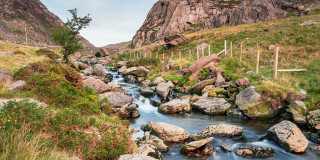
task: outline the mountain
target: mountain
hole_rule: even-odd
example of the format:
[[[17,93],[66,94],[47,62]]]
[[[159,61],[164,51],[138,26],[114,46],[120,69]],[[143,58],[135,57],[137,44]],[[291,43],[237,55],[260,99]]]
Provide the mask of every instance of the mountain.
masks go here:
[[[189,30],[195,31],[220,27],[268,21],[286,16],[289,11],[298,11],[300,15],[305,13],[312,9],[304,6],[303,4],[307,4],[315,7],[315,3],[319,3],[319,0],[160,0],[154,4],[154,5],[148,14],[144,23],[133,38],[132,43],[134,48],[138,48],[150,43],[163,40],[167,36],[171,36],[182,33]]]
[[[107,46],[101,47],[103,48],[116,51],[117,52],[123,52],[129,49],[130,49],[131,43],[131,41],[126,41],[128,42],[123,42],[119,43],[106,45]]]
[[[25,44],[25,27],[26,27],[28,38],[28,44],[38,46],[50,45],[54,45],[51,40],[52,38],[50,34],[56,25],[57,26],[62,25],[64,22],[60,18],[49,11],[46,7],[40,0],[0,0],[0,41],[11,42],[19,44]],[[94,53],[93,50],[97,50],[95,46],[85,39],[83,39],[83,44],[86,48],[87,51]]]

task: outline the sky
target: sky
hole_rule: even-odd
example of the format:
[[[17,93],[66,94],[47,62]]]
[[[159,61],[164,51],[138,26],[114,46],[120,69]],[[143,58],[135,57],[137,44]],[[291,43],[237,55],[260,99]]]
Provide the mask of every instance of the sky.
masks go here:
[[[49,10],[59,17],[64,21],[72,17],[67,10],[77,8],[78,10],[78,15],[81,17],[86,16],[88,13],[93,20],[88,28],[86,28],[81,31],[81,35],[88,40],[97,47],[101,47],[110,44],[133,40],[132,39],[136,32],[142,25],[149,11],[157,0],[40,0]]]

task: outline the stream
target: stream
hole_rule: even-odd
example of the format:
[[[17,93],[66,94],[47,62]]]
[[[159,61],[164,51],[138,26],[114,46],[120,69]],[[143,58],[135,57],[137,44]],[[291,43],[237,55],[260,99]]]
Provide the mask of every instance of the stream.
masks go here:
[[[187,157],[181,154],[180,151],[182,144],[176,145],[169,145],[170,147],[169,152],[163,154],[163,160],[183,160],[196,159],[219,160],[237,160],[248,159],[236,155],[236,152],[240,146],[261,147],[271,147],[276,151],[275,156],[268,159],[277,160],[305,160],[303,159],[312,160],[320,159],[320,153],[315,151],[314,152],[307,148],[305,153],[299,154],[288,153],[273,142],[268,140],[258,140],[262,137],[265,136],[269,128],[274,125],[254,120],[245,120],[227,117],[228,116],[209,116],[193,112],[189,114],[163,114],[158,112],[158,108],[152,105],[151,99],[160,99],[156,96],[151,98],[146,98],[140,94],[139,90],[140,86],[128,83],[125,82],[123,76],[116,71],[111,71],[108,67],[108,70],[114,77],[112,82],[118,84],[127,91],[128,95],[133,98],[133,102],[139,105],[140,118],[130,119],[131,124],[129,128],[134,128],[138,131],[132,136],[135,141],[138,137],[144,137],[144,132],[140,130],[140,127],[150,121],[160,122],[164,122],[178,126],[183,128],[191,134],[199,133],[207,127],[216,124],[231,124],[243,127],[243,135],[247,137],[247,142],[235,141],[234,139],[230,138],[215,136],[213,141],[214,151],[213,155],[203,158],[193,158]],[[232,143],[233,152],[226,152],[219,147],[223,143]],[[309,141],[309,145],[314,143]]]

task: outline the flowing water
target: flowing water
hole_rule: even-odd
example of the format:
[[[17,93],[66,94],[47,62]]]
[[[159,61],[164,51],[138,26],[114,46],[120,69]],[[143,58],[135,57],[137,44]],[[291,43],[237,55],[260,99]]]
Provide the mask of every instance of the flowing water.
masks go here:
[[[320,159],[320,152],[313,152],[307,149],[305,153],[297,154],[288,153],[273,142],[268,140],[259,140],[261,137],[265,136],[267,131],[273,124],[270,124],[253,120],[247,120],[235,119],[224,116],[209,116],[198,113],[193,113],[181,115],[177,114],[168,115],[158,112],[158,108],[152,105],[150,98],[146,98],[141,95],[139,91],[140,85],[125,83],[123,77],[116,72],[108,70],[114,77],[112,82],[120,84],[133,99],[135,103],[139,105],[140,118],[135,119],[131,119],[131,128],[135,128],[138,132],[132,136],[135,140],[139,137],[143,137],[144,133],[139,128],[150,121],[161,122],[166,122],[183,128],[191,134],[199,133],[209,125],[226,123],[227,124],[232,124],[243,127],[243,135],[247,137],[247,142],[236,141],[230,138],[215,136],[213,141],[214,151],[213,155],[200,159],[217,160],[237,160],[246,159],[235,154],[235,152],[229,152],[223,151],[219,146],[223,143],[231,143],[234,150],[235,151],[241,146],[264,147],[271,147],[275,149],[275,156],[268,159],[277,160],[305,160],[303,159],[313,160]],[[183,156],[179,151],[180,151],[182,144],[177,145],[171,145],[168,153],[164,153],[164,160],[177,160],[198,159],[196,158],[191,158]],[[158,97],[156,96],[151,99],[158,99]],[[311,141],[309,144],[313,144]]]

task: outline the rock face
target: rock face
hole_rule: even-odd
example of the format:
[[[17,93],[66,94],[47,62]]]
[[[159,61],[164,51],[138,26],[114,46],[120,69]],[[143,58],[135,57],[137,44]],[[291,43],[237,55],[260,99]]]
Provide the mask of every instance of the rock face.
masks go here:
[[[6,70],[4,70],[0,69],[0,83],[3,84],[9,84],[13,82],[13,76],[12,78],[13,74]]]
[[[320,129],[320,109],[319,109],[309,112],[307,116],[308,124],[309,127],[314,128]]]
[[[97,64],[93,66],[95,67],[93,68],[95,73],[96,73],[97,76],[102,76],[103,77],[107,75],[108,73],[107,69],[103,66],[101,64]]]
[[[22,91],[24,86],[28,83],[22,80],[20,80],[15,82],[11,84],[10,83],[9,90],[10,91],[13,93],[18,93]]]
[[[146,156],[151,155],[156,158],[158,159],[162,159],[162,153],[157,149],[158,148],[154,146],[149,144],[143,144],[138,148],[139,154]]]
[[[129,96],[119,92],[109,92],[99,95],[99,99],[102,100],[104,98],[108,98],[109,102],[111,106],[117,108],[122,107],[124,106],[132,103],[132,98]]]
[[[236,100],[235,103],[243,113],[247,116],[251,118],[260,119],[266,119],[274,117],[279,111],[281,108],[282,107],[278,107],[276,108],[272,107],[270,102],[264,100],[262,96],[263,95],[261,95],[255,91],[254,87],[249,87],[241,92],[236,96]]]
[[[170,85],[171,84],[167,83],[161,82],[163,83],[158,84],[156,88],[156,92],[158,95],[162,100],[166,100],[168,96],[170,89]]]
[[[190,113],[191,111],[191,109],[190,104],[188,99],[175,99],[171,101],[161,105],[159,108],[159,111],[162,113],[170,114],[177,113]]]
[[[307,108],[305,104],[303,102],[299,101],[295,101],[291,103],[290,104],[288,107],[287,111],[292,114],[292,115],[294,122],[295,122],[299,124],[306,124],[306,114]]]
[[[180,152],[183,154],[184,154],[191,157],[199,157],[205,155],[211,155],[213,152],[213,147],[211,143],[211,142],[214,138],[212,137],[197,141],[195,141],[191,142],[184,145],[183,146]]]
[[[194,85],[191,89],[192,93],[197,94],[201,94],[203,89],[207,86],[210,85],[212,85],[215,81],[215,79],[207,79],[209,80],[205,80],[198,83]]]
[[[84,80],[83,82],[85,87],[87,86],[92,88],[98,92],[98,93],[102,93],[106,91],[111,89],[111,87],[109,86],[101,80],[100,79],[96,79],[92,77],[88,77],[90,78]]]
[[[309,142],[308,141],[301,131],[296,125],[289,121],[283,121],[279,123],[270,128],[267,133],[269,138],[275,142],[287,151],[290,152],[304,152],[307,147]]]
[[[63,24],[63,21],[57,16],[52,13],[44,6],[40,0],[1,0],[0,3],[1,8],[0,9],[0,35],[4,35],[6,36],[1,36],[1,40],[15,43],[20,44],[24,44],[25,42],[24,36],[21,36],[21,31],[24,31],[24,27],[27,26],[28,34],[28,43],[30,44],[37,45],[43,47],[43,44],[53,45],[52,40],[51,34],[55,27]],[[87,40],[83,39],[82,43],[85,47],[86,52],[92,55],[96,54],[95,53],[96,47],[89,42]]]
[[[264,158],[273,157],[275,154],[275,152],[273,148],[269,148],[255,147],[239,147],[241,148],[237,151],[237,155],[248,158]]]
[[[236,0],[231,3],[227,3],[230,1],[208,0],[199,1],[197,0],[159,0],[153,7],[149,13],[144,23],[133,38],[133,47],[138,48],[148,43],[162,40],[166,37],[179,34],[186,30],[197,30],[215,28],[220,27],[259,22],[273,20],[286,15],[286,11],[276,7],[269,0]]]
[[[231,107],[231,103],[230,105],[225,99],[221,98],[214,98],[210,97],[208,98],[204,98],[199,100],[194,103],[192,103],[192,109],[195,110],[202,112],[209,115],[225,115],[227,110]]]
[[[158,137],[167,142],[183,142],[189,138],[190,136],[190,134],[182,128],[174,125],[162,122],[156,122],[150,121],[145,125],[140,128],[144,131],[150,131],[151,134],[156,134]]]

